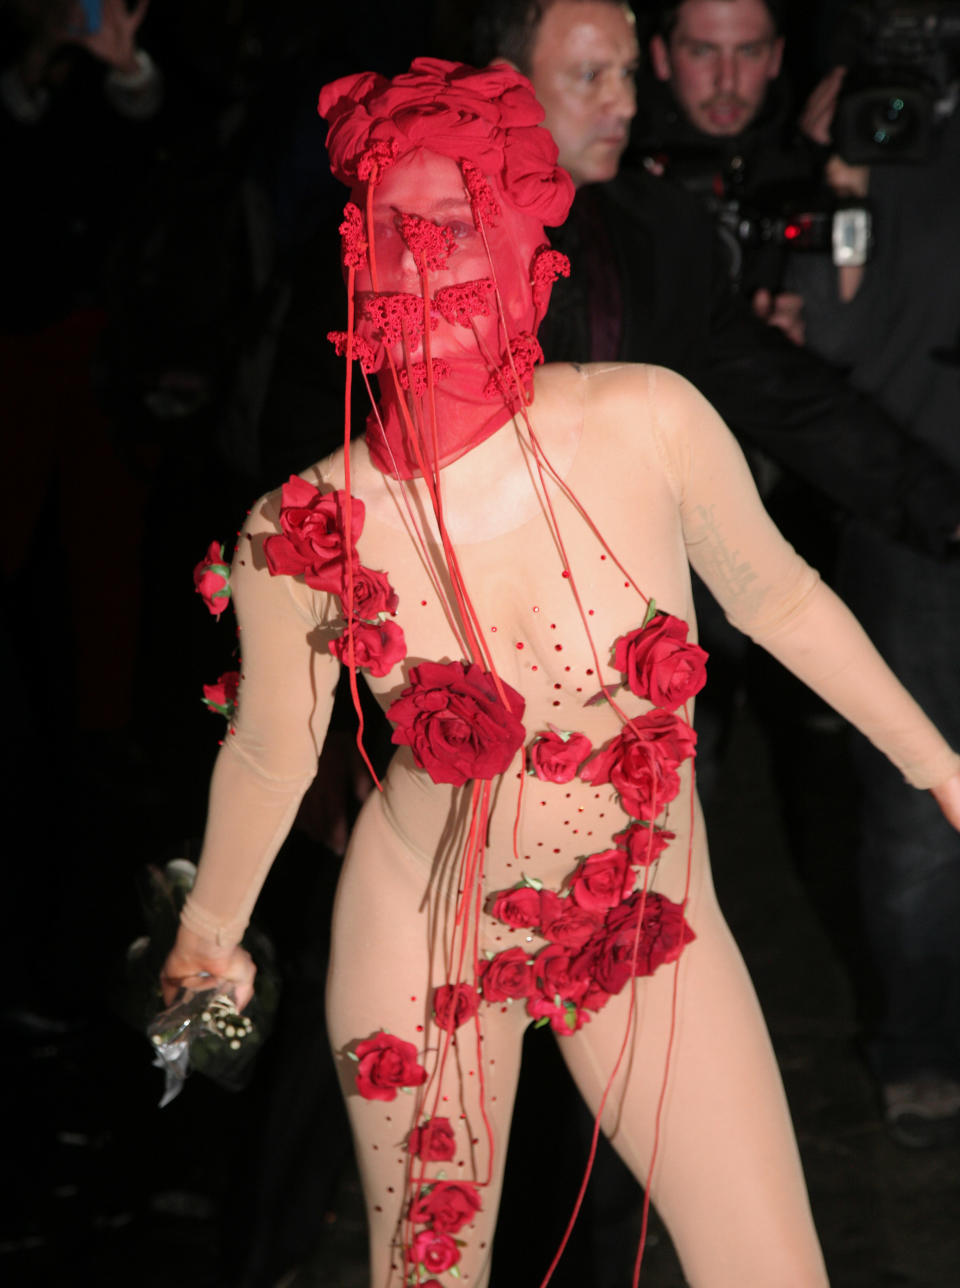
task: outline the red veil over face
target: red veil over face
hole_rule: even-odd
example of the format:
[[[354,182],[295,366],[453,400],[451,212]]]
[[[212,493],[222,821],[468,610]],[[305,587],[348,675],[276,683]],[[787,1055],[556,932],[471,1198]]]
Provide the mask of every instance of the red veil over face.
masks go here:
[[[441,469],[500,428],[531,395],[533,366],[543,358],[535,336],[557,274],[569,271],[565,259],[549,248],[543,226],[563,222],[573,198],[573,182],[556,164],[557,152],[528,81],[511,67],[499,66],[481,70],[426,57],[392,81],[369,72],[339,79],[322,90],[318,110],[330,123],[327,142],[333,173],[352,188],[341,231],[348,290],[348,330],[330,334],[340,352],[360,360],[365,373],[379,372],[380,400],[367,423],[367,443],[377,467],[396,477],[409,477]]]

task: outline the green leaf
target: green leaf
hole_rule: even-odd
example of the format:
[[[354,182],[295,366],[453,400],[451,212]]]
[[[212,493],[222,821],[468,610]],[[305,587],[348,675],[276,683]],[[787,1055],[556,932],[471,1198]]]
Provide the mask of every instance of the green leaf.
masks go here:
[[[359,1056],[353,1051],[346,1051],[347,1058],[359,1063]]]
[[[545,1016],[539,1019],[534,1023],[533,1027],[536,1029],[542,1028],[550,1023],[549,1017]]]
[[[651,597],[648,603],[647,610],[642,623],[642,627],[646,627],[656,614],[657,612],[656,601]]]
[[[530,877],[525,871],[522,875],[522,885],[533,889],[539,893],[543,888],[543,881],[536,877]]]

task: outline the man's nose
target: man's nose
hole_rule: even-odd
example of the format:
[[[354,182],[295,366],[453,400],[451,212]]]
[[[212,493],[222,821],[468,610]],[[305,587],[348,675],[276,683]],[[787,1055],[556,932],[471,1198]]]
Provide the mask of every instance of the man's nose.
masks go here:
[[[635,116],[637,108],[635,83],[633,77],[628,75],[612,75],[608,81],[604,104],[606,111],[616,119],[629,120]]]
[[[737,77],[738,73],[736,55],[732,52],[722,52],[717,55],[714,71],[714,84],[717,91],[728,93],[735,93],[737,86]]]

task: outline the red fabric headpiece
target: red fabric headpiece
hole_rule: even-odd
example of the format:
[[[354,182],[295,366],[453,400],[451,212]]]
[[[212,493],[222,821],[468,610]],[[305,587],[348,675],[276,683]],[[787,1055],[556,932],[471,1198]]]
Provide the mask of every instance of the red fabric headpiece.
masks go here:
[[[393,476],[406,477],[442,468],[499,429],[529,397],[534,363],[543,359],[535,338],[556,274],[568,271],[562,257],[549,250],[543,225],[562,223],[573,197],[573,182],[557,164],[557,148],[540,122],[544,114],[526,78],[503,65],[481,71],[438,59],[417,59],[408,72],[390,81],[371,72],[342,78],[322,89],[318,110],[330,123],[327,142],[333,174],[351,186],[353,201],[345,211],[343,254],[348,281],[355,284],[353,352],[367,371],[380,371],[381,401],[367,424],[367,442],[376,465]],[[333,333],[339,352],[346,350],[347,333]]]

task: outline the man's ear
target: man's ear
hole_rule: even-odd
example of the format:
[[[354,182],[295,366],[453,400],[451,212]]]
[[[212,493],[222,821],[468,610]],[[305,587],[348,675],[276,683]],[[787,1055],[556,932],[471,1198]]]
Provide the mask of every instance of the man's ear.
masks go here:
[[[651,38],[649,48],[651,65],[655,75],[660,81],[670,81],[672,72],[669,54],[665,41],[657,34]]]

